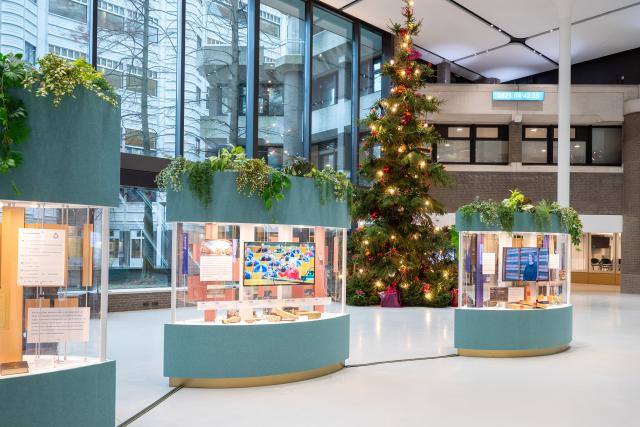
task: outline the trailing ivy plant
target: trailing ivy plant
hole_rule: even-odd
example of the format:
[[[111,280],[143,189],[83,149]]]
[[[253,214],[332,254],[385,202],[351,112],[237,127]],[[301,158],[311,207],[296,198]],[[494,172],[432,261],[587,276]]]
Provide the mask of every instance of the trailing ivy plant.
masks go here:
[[[22,101],[8,94],[7,90],[14,88],[21,88],[24,82],[34,71],[30,64],[23,61],[20,54],[15,55],[11,54],[7,55],[0,54],[0,173],[7,173],[21,164],[22,160],[22,154],[16,150],[17,146],[27,139],[30,132],[27,121],[27,112]]]
[[[516,212],[531,213],[537,229],[542,230],[549,225],[552,215],[558,215],[562,227],[567,230],[574,245],[579,245],[583,234],[583,227],[578,214],[573,208],[565,208],[554,202],[541,201],[535,205],[518,190],[511,190],[511,195],[500,203],[491,200],[483,201],[477,200],[458,209],[465,218],[469,219],[475,214],[479,214],[481,222],[492,227],[498,226],[503,230],[512,232]]]
[[[222,148],[219,154],[200,162],[193,162],[180,157],[175,158],[170,164],[157,175],[156,182],[162,191],[172,190],[177,192],[182,191],[183,176],[187,176],[189,188],[204,206],[208,205],[212,199],[211,189],[216,172],[237,171],[236,188],[239,193],[248,197],[257,196],[261,198],[266,210],[272,209],[274,201],[282,201],[285,197],[285,191],[291,187],[290,175],[314,179],[320,194],[322,204],[332,192],[335,201],[346,201],[351,207],[353,188],[347,176],[328,167],[319,171],[304,158],[298,157],[290,158],[282,171],[278,170],[267,165],[264,159],[247,159],[243,147],[235,147],[230,150]]]
[[[83,87],[96,95],[104,101],[114,106],[117,106],[117,97],[114,89],[107,81],[101,73],[97,71],[82,58],[73,61],[69,61],[50,52],[38,60],[39,69],[35,72],[29,74],[23,82],[24,88],[30,90],[35,87],[36,96],[44,97],[51,94],[53,106],[59,106],[65,97],[74,97],[74,91],[79,87]]]
[[[27,120],[28,115],[23,102],[19,99],[10,95],[7,90],[22,88],[29,90],[35,90],[35,95],[41,97],[52,95],[52,103],[56,108],[65,97],[72,97],[76,87],[83,87],[96,94],[99,98],[113,106],[117,105],[117,98],[113,88],[102,75],[82,59],[71,62],[50,53],[39,59],[37,68],[22,60],[22,54],[0,54],[0,173],[7,173],[16,168],[22,163],[23,156],[16,147],[28,138],[30,131]],[[12,182],[14,190],[18,194],[17,186]]]

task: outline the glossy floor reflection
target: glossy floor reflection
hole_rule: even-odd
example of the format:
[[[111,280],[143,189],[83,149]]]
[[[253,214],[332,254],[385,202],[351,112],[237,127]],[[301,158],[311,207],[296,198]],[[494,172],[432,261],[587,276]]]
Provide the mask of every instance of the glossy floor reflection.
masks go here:
[[[131,425],[138,426],[260,425],[265,426],[297,425],[322,426],[328,425],[446,425],[455,426],[482,425],[559,426],[634,425],[634,406],[640,397],[640,372],[637,368],[640,358],[640,296],[601,292],[574,292],[574,340],[571,350],[561,354],[536,358],[508,359],[481,359],[460,357],[349,368],[329,376],[305,382],[264,388],[221,390],[183,389]],[[453,313],[451,309],[407,309],[351,308],[352,319],[350,364],[448,354],[453,353],[452,343]],[[157,311],[143,313],[110,315],[110,343],[122,340],[116,336],[118,327],[126,328],[133,341],[126,359],[119,359],[118,396],[118,419],[122,421],[169,390],[161,373],[161,342],[156,333],[162,330],[157,324],[169,312]],[[136,362],[127,359],[143,354],[147,359]],[[111,349],[117,353],[125,347],[115,344]]]

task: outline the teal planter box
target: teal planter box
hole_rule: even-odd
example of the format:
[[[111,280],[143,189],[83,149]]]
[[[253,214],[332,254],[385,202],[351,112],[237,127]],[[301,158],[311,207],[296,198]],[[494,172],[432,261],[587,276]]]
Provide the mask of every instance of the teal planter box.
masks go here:
[[[274,201],[272,209],[268,211],[264,208],[263,202],[259,196],[247,197],[236,190],[237,171],[215,172],[212,187],[212,202],[206,207],[190,190],[186,177],[183,181],[183,188],[180,192],[167,191],[167,206],[166,217],[168,222],[210,222],[233,223],[272,224],[315,226],[349,228],[351,224],[347,201],[339,202],[334,199],[332,188],[327,196],[325,202],[321,203],[320,194],[313,178],[291,177],[291,187],[284,191],[285,199],[281,201]]]
[[[558,233],[569,233],[566,229],[561,226],[560,219],[557,214],[552,214],[549,220],[542,229],[535,223],[533,214],[520,212],[516,212],[514,217],[513,232],[535,232]],[[460,211],[456,211],[456,231],[463,231],[488,232],[498,232],[503,231],[499,225],[488,225],[483,223],[480,219],[480,213],[475,213],[470,217],[466,217]]]
[[[32,427],[36,426],[59,427],[115,427],[115,393],[116,361],[109,361],[72,368],[20,376],[0,378],[0,425],[10,427]]]
[[[309,321],[229,325],[166,324],[164,331],[164,377],[210,379],[261,377],[308,371],[342,363],[349,357],[349,314],[344,314],[332,318]]]
[[[16,148],[23,153],[23,163],[7,175],[0,175],[0,199],[10,200],[89,205],[93,206],[114,207],[119,205],[120,163],[120,109],[112,106],[100,99],[95,94],[79,88],[75,93],[75,98],[65,98],[58,107],[53,107],[51,97],[36,97],[34,93],[23,90],[12,90],[11,95],[21,99],[28,113],[28,124],[31,129],[30,137]],[[14,181],[21,194],[16,194],[11,186]]]

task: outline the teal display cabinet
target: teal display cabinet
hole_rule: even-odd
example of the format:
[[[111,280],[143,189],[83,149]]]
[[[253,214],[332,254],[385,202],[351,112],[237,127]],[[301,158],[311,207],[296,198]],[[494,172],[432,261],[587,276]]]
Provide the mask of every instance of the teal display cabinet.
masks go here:
[[[164,327],[164,373],[172,386],[220,388],[258,386],[304,380],[339,371],[349,356],[349,316],[345,313],[346,251],[346,230],[351,226],[347,203],[335,200],[331,191],[322,197],[313,179],[291,177],[291,187],[284,192],[284,200],[275,202],[271,210],[265,210],[261,198],[244,196],[236,191],[236,172],[216,172],[213,179],[211,204],[204,206],[190,191],[185,181],[182,191],[167,192],[167,221],[174,223],[173,234],[174,249],[172,287],[172,322]]]
[[[115,423],[115,362],[106,359],[106,317],[107,313],[109,209],[119,205],[120,133],[120,112],[91,93],[78,89],[74,98],[65,98],[59,107],[53,107],[50,99],[37,97],[26,91],[14,91],[13,95],[23,100],[28,114],[29,138],[18,146],[23,155],[23,163],[9,174],[0,177],[0,424],[14,427],[33,426],[76,427],[86,426],[113,427]]]
[[[536,356],[557,353],[567,349],[572,339],[572,306],[570,302],[570,240],[567,230],[562,227],[559,216],[553,214],[546,224],[536,224],[531,213],[516,212],[511,232],[482,223],[479,214],[468,216],[456,212],[456,228],[460,232],[459,263],[459,304],[455,311],[454,345],[462,356],[505,357]]]

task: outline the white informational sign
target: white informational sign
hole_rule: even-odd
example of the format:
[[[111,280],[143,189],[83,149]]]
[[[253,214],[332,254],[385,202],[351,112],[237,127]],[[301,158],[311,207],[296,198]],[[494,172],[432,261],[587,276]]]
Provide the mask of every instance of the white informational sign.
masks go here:
[[[18,286],[37,286],[60,287],[65,285],[66,230],[49,229],[19,228],[18,241]]]
[[[28,320],[27,343],[48,342],[87,342],[89,338],[90,308],[86,307],[60,308],[34,308],[28,309]]]
[[[509,287],[508,290],[508,302],[518,302],[524,300],[524,287]]]
[[[482,257],[482,274],[487,275],[491,275],[495,274],[496,254],[494,253],[483,252]]]
[[[559,269],[560,267],[560,254],[550,254],[549,257],[549,269]]]
[[[233,256],[206,255],[208,256],[201,256],[200,261],[200,281],[231,281],[233,277]]]

